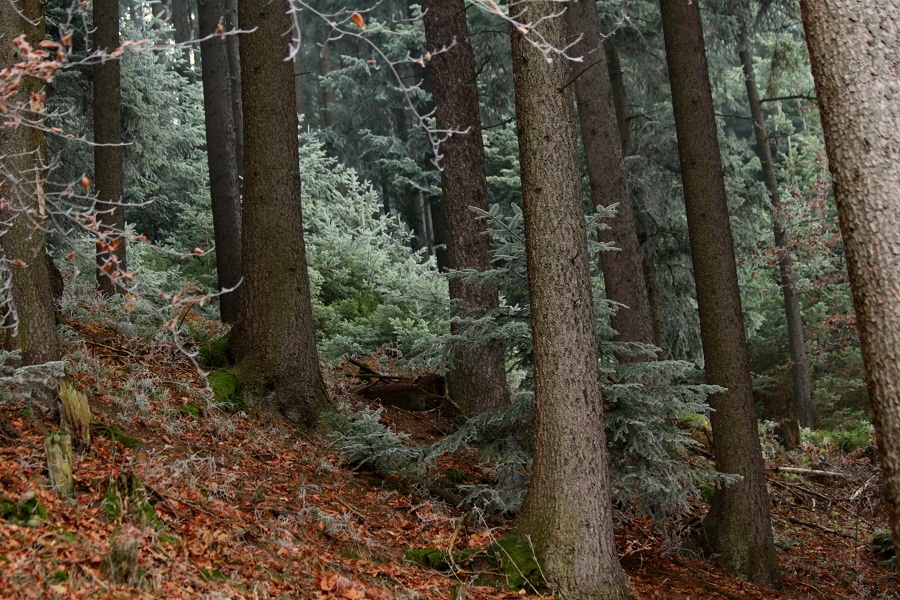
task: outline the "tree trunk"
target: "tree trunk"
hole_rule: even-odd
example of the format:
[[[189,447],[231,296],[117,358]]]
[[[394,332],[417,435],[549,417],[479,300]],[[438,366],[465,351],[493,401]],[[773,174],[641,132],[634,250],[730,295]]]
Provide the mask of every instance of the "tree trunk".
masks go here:
[[[237,287],[241,278],[241,245],[240,196],[235,155],[235,135],[226,40],[219,36],[215,36],[200,43],[205,119],[206,145],[209,170],[213,220],[216,249],[216,260],[219,291]],[[198,12],[201,39],[215,33],[225,13],[225,0],[198,0]],[[219,299],[222,322],[234,323],[238,316],[240,297],[239,290],[222,294]]]
[[[176,43],[186,43],[192,39],[192,30],[190,5],[188,0],[170,0],[172,16],[172,21],[175,31],[175,39]],[[189,69],[192,63],[191,58],[192,50],[190,46],[185,45],[182,50]]]
[[[243,116],[241,96],[241,73],[239,51],[239,35],[228,35],[226,39],[226,45],[228,61],[228,70],[230,82],[232,111],[235,136],[235,146],[234,150],[238,179],[239,192],[242,186],[243,166]],[[238,15],[238,0],[225,0],[225,26],[227,31],[233,31],[239,28]]]
[[[774,240],[777,253],[781,287],[787,322],[789,342],[792,360],[793,394],[795,415],[802,427],[813,428],[812,399],[801,314],[795,283],[790,243],[782,219],[779,189],[763,111],[746,34],[743,33],[739,53],[744,73],[756,141],[756,151],[760,161],[766,186],[772,207]]]
[[[900,2],[896,0],[874,0],[865,3],[845,0],[800,0],[841,227],[868,384],[884,483],[886,504],[895,547],[900,557],[900,354],[900,200],[900,105],[898,99],[900,28]]]
[[[96,209],[99,229],[97,242],[97,283],[99,291],[107,296],[117,293],[122,285],[121,277],[127,270],[126,258],[125,211],[122,204],[124,191],[124,151],[121,118],[121,99],[120,60],[116,59],[97,63],[93,68],[93,103],[94,147],[94,173],[97,198]],[[119,48],[119,0],[95,0],[93,4],[94,50],[110,53]]]
[[[304,70],[302,44],[298,41],[299,46],[292,60],[293,67],[294,81],[296,100],[296,110],[298,114],[306,115],[308,111],[306,107],[306,96],[303,78]]]
[[[15,126],[0,128],[1,170],[4,176],[0,176],[0,196],[10,206],[0,212],[0,220],[4,225],[0,232],[0,253],[10,272],[10,288],[4,291],[11,294],[16,326],[8,349],[21,351],[22,364],[28,365],[60,360],[60,350],[54,306],[51,262],[45,257],[46,233],[43,226],[47,219],[43,198],[43,159],[44,137],[40,130],[20,123]],[[25,0],[17,5],[5,1],[0,8],[0,50],[5,58],[2,62],[4,69],[22,60],[11,41],[24,32],[35,49],[45,33],[44,4],[37,0]],[[43,93],[43,82],[26,78],[14,96],[3,100],[23,107],[26,113],[31,94]]]
[[[618,205],[616,217],[607,221],[609,228],[600,232],[600,241],[615,244],[619,251],[604,252],[600,258],[607,299],[623,305],[611,318],[611,325],[617,333],[616,340],[627,342],[653,343],[652,317],[643,273],[640,248],[633,207],[627,184],[623,152],[619,135],[606,55],[600,35],[599,18],[594,0],[575,0],[567,4],[566,21],[570,38],[581,36],[571,53],[584,57],[584,62],[574,67],[575,93],[590,184],[591,199],[596,207]]]
[[[513,66],[534,355],[535,449],[529,490],[515,526],[517,534],[530,536],[553,592],[561,599],[626,598],[626,587],[614,545],[611,496],[598,363],[598,351],[590,279],[580,172],[571,88],[564,87],[571,75],[567,62],[556,55],[551,63],[515,28],[511,34]],[[556,4],[534,0],[513,2],[509,12],[532,24],[548,43],[560,49],[567,42],[563,19],[551,17],[559,10]]]
[[[716,467],[721,472],[742,475],[742,481],[716,490],[705,523],[706,535],[723,562],[740,575],[756,582],[774,586],[780,585],[777,556],[773,541],[769,502],[752,396],[752,387],[730,225],[698,3],[694,0],[660,0],[661,9],[691,247],[700,317],[707,383],[724,387],[728,391],[710,396]]]
[[[630,120],[625,82],[618,50],[613,37],[605,39],[603,44],[606,52],[610,82],[617,119],[622,151],[624,156],[631,156],[635,151],[635,144]]]
[[[488,210],[487,186],[473,51],[469,39],[464,0],[426,0],[424,17],[427,46],[433,57],[430,71],[438,129],[461,131],[440,144],[440,159],[448,265],[453,270],[486,269],[491,266],[491,240],[486,234],[486,225],[470,207]],[[479,412],[509,402],[503,347],[498,343],[458,348],[451,358],[451,369],[446,376],[449,395],[466,412]],[[450,296],[454,306],[454,317],[459,318],[498,308],[499,302],[497,290],[492,287],[468,284],[454,277],[450,279]],[[451,327],[454,334],[461,335],[464,329],[462,324],[454,322]],[[437,52],[446,47],[450,50]]]
[[[242,221],[242,256],[244,277],[239,317],[231,335],[231,348],[241,382],[251,401],[260,401],[277,409],[290,421],[302,426],[312,426],[329,400],[319,367],[303,233],[299,164],[298,125],[292,66],[287,60],[288,40],[284,35],[291,30],[286,3],[266,0],[241,0],[239,18],[243,29],[256,31],[242,35],[240,46],[244,119],[244,183]]]

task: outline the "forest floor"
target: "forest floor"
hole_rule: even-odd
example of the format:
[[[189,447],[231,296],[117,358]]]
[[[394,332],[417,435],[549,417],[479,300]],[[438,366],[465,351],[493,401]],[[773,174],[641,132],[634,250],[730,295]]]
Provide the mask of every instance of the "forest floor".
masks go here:
[[[99,420],[90,449],[74,453],[75,498],[62,499],[48,487],[43,438],[55,425],[36,403],[0,402],[0,412],[18,437],[0,445],[0,496],[20,504],[34,496],[47,514],[27,526],[0,519],[0,598],[449,598],[454,587],[463,585],[467,599],[538,598],[539,581],[518,591],[472,585],[475,575],[464,568],[452,574],[425,569],[404,559],[405,550],[416,548],[457,549],[483,547],[503,535],[510,522],[477,520],[423,491],[425,486],[408,486],[347,468],[326,440],[301,436],[266,414],[220,411],[211,402],[211,392],[191,362],[169,344],[128,338],[95,324],[68,321],[76,335],[68,342],[74,382],[90,395],[92,409]],[[869,546],[873,532],[886,526],[878,502],[878,473],[871,461],[871,448],[846,455],[834,449],[806,446],[801,452],[772,454],[769,466],[788,465],[838,472],[841,476],[808,478],[769,472],[775,531],[786,587],[780,592],[743,582],[711,562],[679,554],[677,536],[660,534],[650,521],[621,514],[617,527],[617,544],[636,599],[900,598],[898,580]],[[432,414],[387,407],[383,419],[423,440],[443,435],[450,426]],[[134,585],[113,584],[108,574],[111,545],[120,549],[130,544],[137,552]],[[455,469],[477,480],[482,474],[473,450],[440,461],[438,470]],[[329,385],[334,397],[351,401],[352,369],[341,365],[330,371]],[[122,515],[110,514],[108,491],[113,481],[123,490],[132,482],[124,497]],[[693,521],[690,516],[670,529],[676,531]]]

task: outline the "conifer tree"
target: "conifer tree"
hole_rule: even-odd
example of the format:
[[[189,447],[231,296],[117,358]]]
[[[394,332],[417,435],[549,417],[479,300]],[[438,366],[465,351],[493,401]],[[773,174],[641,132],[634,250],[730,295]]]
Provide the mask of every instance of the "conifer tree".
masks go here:
[[[447,250],[450,269],[487,269],[491,264],[490,239],[486,234],[486,224],[471,208],[488,210],[487,187],[474,57],[468,37],[464,0],[427,0],[424,4],[424,22],[428,50],[433,56],[430,71],[438,129],[455,132],[440,144],[440,160],[443,201],[447,230]],[[494,343],[477,348],[463,346],[452,356],[447,382],[450,397],[466,412],[478,412],[509,401],[502,344]],[[488,286],[465,283],[457,277],[450,280],[450,301],[456,303],[455,316],[463,319],[474,310],[485,311],[497,308],[499,302],[497,290]],[[459,322],[452,325],[458,335],[464,329]]]
[[[615,218],[608,220],[609,228],[601,231],[601,241],[614,244],[619,250],[602,254],[601,260],[607,299],[623,305],[612,317],[611,323],[619,341],[653,343],[654,339],[648,294],[641,263],[641,253],[633,205],[627,185],[624,157],[614,103],[607,59],[599,29],[600,25],[596,4],[591,0],[574,0],[567,5],[566,20],[570,37],[579,40],[571,51],[584,59],[573,68],[574,87],[590,185],[591,199],[595,206],[617,205]]]
[[[721,472],[741,475],[741,482],[716,489],[704,526],[705,535],[723,562],[739,574],[753,581],[773,586],[780,586],[780,576],[771,523],[770,509],[753,401],[751,378],[732,238],[699,7],[696,0],[660,0],[661,10],[678,145],[698,303],[707,383],[724,387],[727,391],[710,396],[716,468]]]
[[[587,243],[571,88],[565,85],[572,75],[565,59],[551,51],[566,46],[565,24],[555,2],[517,1],[509,8],[530,36],[536,31],[550,47],[546,56],[516,27],[511,33],[514,82],[533,341],[535,399],[535,447],[530,487],[515,527],[518,534],[530,536],[555,594],[565,600],[580,598],[625,598],[626,590],[614,543],[609,474],[599,376],[598,350],[589,271]]]
[[[93,69],[94,161],[94,174],[97,197],[96,211],[99,228],[97,243],[97,285],[102,294],[111,295],[118,292],[117,278],[127,270],[126,262],[125,211],[122,203],[124,192],[124,153],[121,117],[121,68],[119,59],[107,59],[97,63]],[[118,0],[95,0],[93,4],[94,50],[111,54],[120,47]]]
[[[243,388],[249,397],[275,408],[290,421],[302,426],[312,426],[329,400],[321,374],[316,344],[303,229],[299,167],[298,125],[292,64],[287,60],[291,26],[285,1],[242,0],[239,6],[239,19],[242,28],[253,32],[244,34],[240,42],[241,86],[244,123],[244,173],[242,221],[242,266],[244,275],[239,316],[231,334],[230,347]]]
[[[800,0],[839,216],[873,415],[884,484],[884,495],[895,548],[900,554],[900,360],[897,353],[900,346],[900,162],[900,105],[897,101],[900,61],[897,50],[900,45],[900,3],[896,0],[874,0],[864,3],[851,0]]]
[[[20,123],[14,126],[0,127],[0,198],[9,206],[0,212],[0,221],[4,224],[0,232],[0,255],[9,274],[8,287],[4,292],[11,295],[16,329],[11,341],[11,348],[20,350],[23,365],[32,365],[60,359],[60,347],[56,326],[51,271],[52,263],[46,255],[46,233],[44,227],[47,220],[46,208],[43,203],[44,185],[44,135],[39,129]],[[23,0],[19,2],[3,1],[0,5],[0,48],[4,69],[16,64],[22,59],[12,41],[24,33],[29,44],[35,49],[43,38],[45,29],[44,4],[38,0]],[[12,98],[5,99],[7,107],[20,106],[28,117],[37,117],[27,111],[32,93],[42,94],[42,82],[26,77]]]

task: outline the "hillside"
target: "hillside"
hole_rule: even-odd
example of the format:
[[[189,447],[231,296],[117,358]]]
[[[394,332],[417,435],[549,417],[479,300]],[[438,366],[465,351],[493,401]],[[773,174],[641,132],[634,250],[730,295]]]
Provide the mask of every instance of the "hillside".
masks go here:
[[[0,412],[11,429],[0,447],[0,486],[5,518],[0,520],[0,598],[447,598],[461,585],[468,599],[539,597],[540,574],[515,591],[474,585],[483,563],[454,564],[457,551],[487,546],[501,537],[511,522],[473,517],[424,491],[427,486],[382,479],[347,467],[325,439],[299,436],[270,415],[220,410],[195,366],[172,345],[122,336],[113,330],[82,322],[67,322],[77,335],[68,342],[68,355],[75,384],[89,395],[96,419],[91,448],[75,453],[76,497],[62,500],[48,486],[43,438],[57,421],[39,403],[1,402]],[[617,527],[618,548],[637,598],[900,598],[896,578],[869,546],[873,532],[885,528],[871,446],[844,455],[827,442],[796,453],[772,455],[769,462],[841,473],[824,479],[769,472],[775,526],[786,587],[781,594],[731,578],[711,562],[679,556],[677,532],[691,527],[690,515],[665,538],[648,521],[621,513]],[[437,416],[393,407],[384,410],[383,419],[414,434],[412,439],[433,439],[451,427]],[[330,370],[329,385],[334,398],[355,406],[369,403],[347,392],[357,383],[352,366],[340,365]],[[404,559],[407,549],[434,548],[450,556],[447,573],[426,569]],[[482,476],[473,450],[438,463],[441,471],[453,469],[474,480]],[[109,571],[111,545],[138,561],[118,560],[131,584],[114,584]],[[110,489],[119,490],[119,504],[110,500]]]

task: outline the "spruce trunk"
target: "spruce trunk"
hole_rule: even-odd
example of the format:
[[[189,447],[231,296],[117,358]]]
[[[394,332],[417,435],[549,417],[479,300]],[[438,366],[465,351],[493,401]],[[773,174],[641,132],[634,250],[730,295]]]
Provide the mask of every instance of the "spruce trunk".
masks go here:
[[[705,534],[723,563],[748,580],[772,586],[780,586],[780,575],[772,531],[769,501],[752,395],[751,378],[724,182],[698,3],[694,0],[660,0],[662,18],[690,240],[700,318],[707,383],[724,387],[728,391],[710,396],[716,468],[721,472],[741,475],[741,482],[716,490],[705,523]]]
[[[565,84],[572,76],[567,62],[556,55],[551,62],[514,27],[511,38],[533,342],[535,398],[535,448],[530,486],[515,528],[519,535],[529,536],[544,566],[543,571],[554,593],[563,600],[595,598],[625,598],[626,587],[614,544],[612,505],[599,374],[598,356],[572,92]],[[566,35],[564,19],[552,17],[558,10],[557,4],[538,1],[521,1],[512,4],[509,11],[522,22],[532,23],[547,42],[557,48],[565,46]]]
[[[124,192],[124,153],[121,117],[120,59],[107,59],[94,65],[93,70],[94,175],[97,197],[96,208],[98,225],[97,252],[97,289],[106,296],[120,292],[122,282],[121,276],[126,272],[125,210],[122,204]],[[118,0],[93,0],[94,52],[113,53],[120,45]]]
[[[241,0],[239,18],[242,28],[253,32],[242,35],[240,50],[244,128],[244,170],[242,225],[242,263],[244,276],[239,317],[230,337],[231,349],[246,397],[276,409],[288,420],[301,426],[312,426],[329,401],[320,370],[317,352],[303,231],[297,116],[292,64],[287,60],[290,26],[286,1]]]
[[[469,43],[464,0],[426,0],[424,17],[427,46],[433,57],[430,70],[438,129],[456,131],[440,144],[440,164],[449,269],[488,269],[491,265],[491,242],[486,232],[486,224],[471,208],[488,210],[487,185],[473,50]],[[467,413],[478,412],[507,403],[509,399],[502,343],[496,342],[477,346],[463,346],[453,353],[447,384],[450,397]],[[454,276],[450,281],[450,296],[454,306],[454,318],[461,318],[498,308],[499,302],[497,290],[489,286],[466,283]],[[455,320],[452,326],[453,334],[461,335],[465,328]]]
[[[198,0],[198,9],[201,38],[212,36],[200,43],[207,157],[209,171],[218,283],[221,294],[219,300],[221,321],[233,324],[239,315],[240,291],[221,292],[238,287],[241,277],[241,243],[240,198],[235,150],[236,142],[226,38],[215,34],[226,10],[225,0]]]
[[[841,227],[874,420],[886,503],[895,548],[900,558],[900,259],[900,104],[898,100],[900,29],[900,0],[872,0],[866,3],[844,0],[800,0]]]
[[[763,111],[746,34],[744,34],[739,52],[744,74],[751,114],[753,120],[757,154],[759,158],[772,207],[774,240],[777,253],[781,287],[785,311],[792,362],[793,400],[795,415],[802,427],[813,428],[812,398],[801,313],[797,296],[790,243],[784,226],[780,203],[780,194]]]
[[[573,38],[580,37],[571,52],[584,58],[582,64],[574,63],[575,93],[593,204],[599,207],[617,205],[615,218],[605,221],[610,228],[600,231],[600,241],[614,244],[619,250],[604,252],[600,258],[607,299],[622,305],[610,319],[618,341],[652,344],[654,340],[648,292],[643,273],[641,253],[633,207],[627,184],[623,153],[606,56],[599,30],[600,24],[596,6],[593,0],[575,0],[569,3],[566,18],[569,36]]]
[[[4,291],[11,294],[14,311],[15,327],[9,349],[21,350],[22,364],[28,365],[60,360],[60,349],[54,308],[52,262],[46,255],[46,233],[44,227],[47,217],[43,194],[43,162],[44,136],[40,130],[21,123],[14,126],[0,128],[0,147],[2,151],[2,171],[14,177],[0,177],[0,197],[10,206],[0,212],[0,220],[6,225],[0,233],[0,253],[10,272],[10,288]],[[20,57],[11,41],[24,32],[30,44],[35,48],[44,35],[44,4],[36,0],[25,0],[16,6],[9,2],[0,4],[0,46],[4,55],[3,68],[19,63]],[[42,92],[43,82],[29,79],[22,82],[16,94],[5,101],[28,108],[30,94]]]

